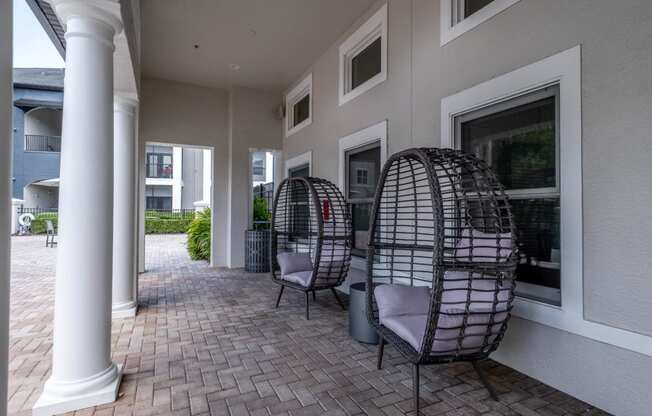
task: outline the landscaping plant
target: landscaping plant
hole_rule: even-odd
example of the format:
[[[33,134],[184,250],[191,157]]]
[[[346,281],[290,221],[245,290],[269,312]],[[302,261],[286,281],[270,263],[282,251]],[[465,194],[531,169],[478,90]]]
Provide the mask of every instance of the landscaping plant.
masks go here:
[[[187,231],[187,249],[192,260],[204,260],[209,261],[210,257],[211,221],[211,210],[208,208],[197,214],[190,224]]]

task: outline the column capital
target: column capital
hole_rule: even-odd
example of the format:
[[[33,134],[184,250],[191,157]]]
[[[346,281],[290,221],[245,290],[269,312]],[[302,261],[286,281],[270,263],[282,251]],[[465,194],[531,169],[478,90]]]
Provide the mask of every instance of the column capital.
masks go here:
[[[137,99],[129,97],[122,95],[114,95],[114,112],[122,112],[127,113],[133,116],[137,107],[139,103]]]
[[[120,34],[123,28],[120,13],[120,5],[117,1],[105,0],[46,0],[51,4],[56,12],[57,16],[61,18],[62,22],[66,25],[70,19],[79,18],[87,18],[99,21],[111,27],[114,31],[114,35]]]

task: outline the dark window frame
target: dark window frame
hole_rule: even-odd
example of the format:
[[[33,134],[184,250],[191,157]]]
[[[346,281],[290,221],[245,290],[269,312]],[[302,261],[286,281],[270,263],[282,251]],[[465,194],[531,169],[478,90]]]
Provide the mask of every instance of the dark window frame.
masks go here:
[[[368,205],[370,209],[372,207],[375,196],[375,190],[373,195],[366,198],[350,198],[350,159],[353,155],[376,148],[379,150],[378,160],[380,169],[376,173],[378,177],[376,183],[377,184],[380,177],[382,166],[381,145],[382,147],[381,139],[377,139],[369,143],[345,150],[344,155],[344,172],[345,198],[351,217],[353,223],[354,221],[354,205]],[[355,248],[355,224],[352,224],[353,230],[352,255],[356,257],[363,258],[367,258],[367,251],[362,249]],[[357,179],[357,171],[356,173],[356,181]]]

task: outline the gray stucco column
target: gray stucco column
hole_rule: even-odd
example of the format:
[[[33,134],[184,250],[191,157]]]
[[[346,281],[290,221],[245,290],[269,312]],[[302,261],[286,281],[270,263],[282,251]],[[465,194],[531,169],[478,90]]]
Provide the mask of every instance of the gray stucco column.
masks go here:
[[[11,198],[12,132],[12,21],[13,17],[12,6],[13,1],[1,1],[0,6],[0,57],[0,198],[1,203],[0,214],[0,415],[5,415],[7,411],[9,321],[10,258]]]

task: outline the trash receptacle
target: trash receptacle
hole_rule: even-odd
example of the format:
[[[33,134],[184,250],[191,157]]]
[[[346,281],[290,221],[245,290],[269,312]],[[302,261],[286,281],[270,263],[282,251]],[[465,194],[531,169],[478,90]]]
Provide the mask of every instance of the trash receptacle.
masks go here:
[[[351,337],[357,341],[369,344],[378,344],[378,336],[374,327],[369,324],[366,313],[366,291],[365,293],[366,284],[364,281],[359,283],[355,283],[350,286],[349,301],[349,332]]]

